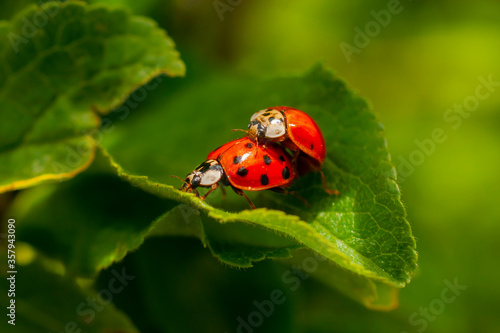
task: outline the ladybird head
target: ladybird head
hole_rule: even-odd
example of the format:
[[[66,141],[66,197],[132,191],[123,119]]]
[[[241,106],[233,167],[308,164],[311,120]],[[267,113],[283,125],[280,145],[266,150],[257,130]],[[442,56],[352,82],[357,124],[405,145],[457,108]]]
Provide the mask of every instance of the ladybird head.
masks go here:
[[[258,138],[274,139],[274,140],[278,139],[282,137],[286,134],[285,118],[282,112],[273,108],[257,111],[251,118],[248,127],[248,135],[250,139],[254,140]]]
[[[183,190],[194,189],[199,186],[206,187],[213,185],[220,181],[224,178],[224,172],[222,167],[217,160],[207,160],[198,166],[195,170],[188,174],[184,180],[184,185],[180,188]]]

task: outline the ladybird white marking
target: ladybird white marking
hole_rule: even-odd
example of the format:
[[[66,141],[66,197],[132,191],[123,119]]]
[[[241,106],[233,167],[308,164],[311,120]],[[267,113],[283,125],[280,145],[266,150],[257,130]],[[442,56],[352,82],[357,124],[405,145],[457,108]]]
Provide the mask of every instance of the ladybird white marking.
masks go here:
[[[247,160],[247,158],[251,157],[253,154],[252,152],[248,152],[244,154],[241,157],[241,162],[243,162]]]
[[[274,118],[269,124],[266,129],[266,134],[264,135],[268,138],[277,138],[282,136],[286,134],[286,129],[282,118]]]
[[[209,186],[214,184],[220,181],[222,177],[222,173],[221,170],[214,169],[210,169],[206,171],[201,173],[200,174],[201,179],[200,184],[202,186]]]

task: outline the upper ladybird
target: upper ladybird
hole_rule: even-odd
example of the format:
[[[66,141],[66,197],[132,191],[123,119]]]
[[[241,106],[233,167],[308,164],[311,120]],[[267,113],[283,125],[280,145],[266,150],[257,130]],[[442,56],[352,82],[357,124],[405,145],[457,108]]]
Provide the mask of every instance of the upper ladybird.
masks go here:
[[[309,156],[317,163],[316,170],[320,170],[326,156],[326,150],[325,141],[319,127],[313,119],[304,112],[297,109],[285,106],[278,106],[269,108],[256,112],[251,118],[248,127],[248,137],[253,140],[268,140],[274,142],[281,142],[285,147],[297,152],[300,151]]]
[[[259,111],[252,115],[248,128],[248,136],[251,140],[264,142],[279,142],[285,147],[295,152],[293,159],[300,174],[306,173],[310,171],[315,171],[320,172],[325,190],[330,194],[339,194],[339,191],[328,189],[324,174],[321,169],[326,156],[326,147],[323,135],[319,127],[316,123],[309,115],[304,112],[294,108],[285,106],[278,106],[269,108]]]

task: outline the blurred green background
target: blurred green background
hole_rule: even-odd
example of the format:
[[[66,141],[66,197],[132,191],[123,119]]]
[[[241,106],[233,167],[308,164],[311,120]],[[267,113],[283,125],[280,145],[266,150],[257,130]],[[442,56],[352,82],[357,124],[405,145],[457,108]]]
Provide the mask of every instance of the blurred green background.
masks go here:
[[[218,13],[212,0],[91,1],[130,5],[135,13],[153,17],[175,41],[187,68],[187,77],[163,82],[143,103],[158,105],[174,89],[184,90],[214,76],[255,76],[272,77],[279,74],[302,73],[319,60],[337,72],[352,88],[369,101],[385,128],[390,151],[396,168],[404,173],[400,184],[419,252],[419,268],[412,282],[400,292],[400,307],[392,312],[373,312],[332,291],[325,293],[320,284],[308,279],[297,292],[287,296],[297,301],[285,303],[257,332],[500,332],[498,309],[500,268],[495,257],[500,250],[500,211],[498,204],[500,197],[500,84],[492,86],[489,97],[484,99],[456,126],[445,118],[456,105],[473,100],[481,77],[500,83],[500,2],[486,0],[470,2],[442,1],[362,1],[351,2],[322,0],[310,1],[261,0],[219,1],[232,9]],[[173,325],[176,320],[193,328],[212,326],[215,333],[222,330],[227,319],[237,327],[236,317],[251,313],[254,299],[265,299],[274,288],[286,289],[279,277],[286,268],[267,262],[257,264],[255,268],[241,271],[222,266],[196,241],[171,242],[167,245],[154,239],[147,242],[140,251],[126,257],[125,264],[140,268],[144,258],[161,254],[163,267],[143,268],[141,290],[129,289],[116,297],[116,305],[129,315],[136,326],[146,332],[172,331],[181,333],[187,327]],[[370,40],[347,58],[340,46],[343,42],[356,47],[357,28],[364,32],[367,24],[373,28],[374,14],[389,8],[398,8],[386,26],[379,25],[379,31],[372,30]],[[154,304],[155,312],[146,312],[134,307],[137,297],[147,301],[157,285],[170,291],[163,304]],[[455,280],[468,287],[451,303],[439,303],[447,283]],[[1,3],[0,17],[6,20],[28,1]],[[251,280],[270,270],[278,270],[277,276],[269,278],[268,285],[254,285]],[[443,143],[429,143],[435,128],[442,128],[447,138]],[[193,288],[193,300],[178,291]],[[236,297],[242,306],[236,309],[227,308]],[[139,112],[123,123],[148,115]],[[109,270],[99,278],[104,283],[109,280]],[[403,160],[411,163],[412,172],[402,166]],[[431,305],[430,318],[420,315]],[[427,155],[417,142],[427,142]],[[213,290],[207,290],[206,284],[213,284]],[[185,252],[182,258],[174,254]]]

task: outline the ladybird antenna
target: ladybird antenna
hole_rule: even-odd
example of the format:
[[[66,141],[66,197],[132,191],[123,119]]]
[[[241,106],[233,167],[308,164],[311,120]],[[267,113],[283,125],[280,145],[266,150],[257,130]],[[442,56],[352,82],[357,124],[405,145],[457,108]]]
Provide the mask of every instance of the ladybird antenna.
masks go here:
[[[233,129],[232,132],[242,131],[243,132],[248,133],[248,130],[238,129]]]
[[[173,178],[176,178],[180,180],[185,184],[188,184],[188,182],[184,179],[175,175],[169,175]]]
[[[186,180],[179,177],[175,175],[169,175],[173,178],[176,178],[182,181],[183,182],[183,186],[180,186],[182,187],[178,189],[180,190],[185,190],[190,191],[191,189],[190,185]],[[186,188],[183,187],[186,186]]]
[[[173,178],[176,178],[180,180],[185,183],[185,180],[175,175],[169,175]]]

